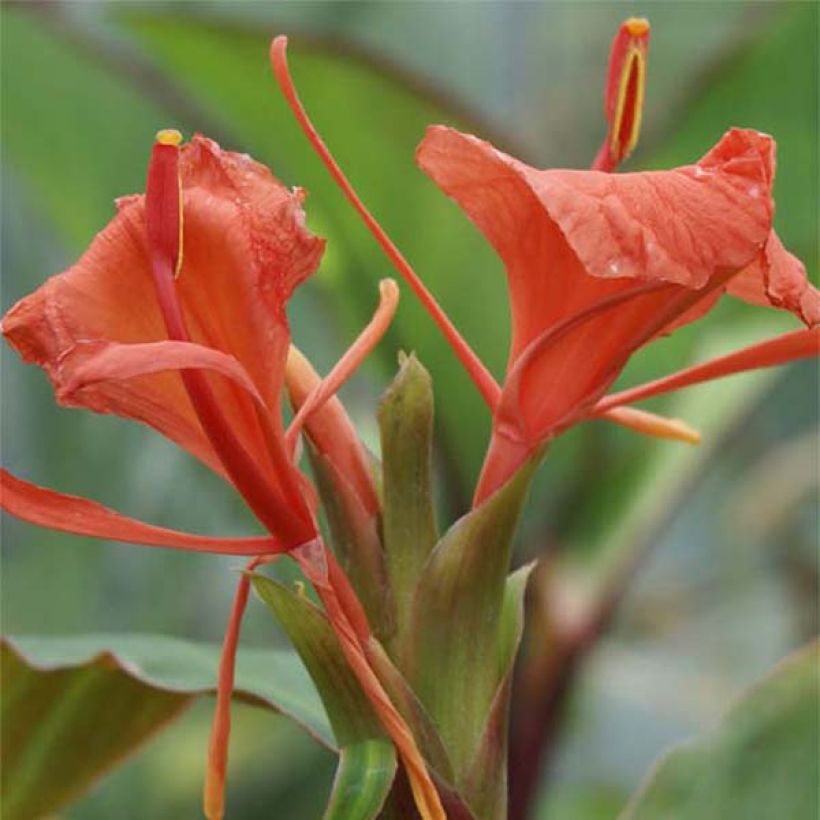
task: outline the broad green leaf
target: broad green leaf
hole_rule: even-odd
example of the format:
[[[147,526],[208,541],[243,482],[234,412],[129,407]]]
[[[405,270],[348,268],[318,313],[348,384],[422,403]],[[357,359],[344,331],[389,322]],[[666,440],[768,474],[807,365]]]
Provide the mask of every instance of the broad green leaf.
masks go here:
[[[252,574],[252,581],[254,589],[285,630],[309,673],[324,705],[339,746],[344,747],[365,740],[384,736],[380,724],[358,682],[349,667],[333,630],[324,613],[302,592],[296,592],[261,574]]]
[[[53,811],[85,791],[97,778],[131,754],[154,733],[178,716],[195,698],[214,692],[219,647],[148,635],[99,635],[55,638],[24,637],[2,640],[2,760],[3,818],[29,818]],[[237,661],[235,698],[271,709],[290,717],[326,745],[333,746],[332,735],[319,698],[296,654],[289,650],[240,650]]]
[[[396,603],[398,648],[395,654],[401,659],[401,644],[408,628],[415,588],[425,563],[438,538],[432,494],[433,394],[429,374],[412,353],[401,357],[398,374],[382,398],[379,409],[383,475],[383,539],[392,594]]]
[[[512,479],[480,506],[457,521],[435,547],[419,581],[415,597],[408,659],[411,684],[438,727],[455,772],[455,786],[460,787],[478,747],[493,700],[506,667],[501,658],[501,647],[510,647],[510,629],[503,624],[505,589],[513,536],[538,458],[523,466]]]
[[[164,116],[162,106],[138,93],[109,71],[103,71],[68,42],[55,38],[50,30],[24,9],[4,10],[2,38],[3,52],[3,157],[23,179],[63,240],[80,249],[114,214],[114,198],[138,190],[144,182],[145,170],[157,124]],[[131,188],[121,189],[123,179],[130,179]]]
[[[378,815],[391,788],[397,768],[396,752],[390,741],[373,739],[359,742],[343,747],[340,753],[340,759],[329,802],[323,820],[371,820]]]
[[[739,820],[769,820],[774,817],[795,820],[814,820],[817,816],[817,799],[820,787],[820,645],[816,643],[790,657],[735,705],[715,729],[705,736],[679,747],[664,757],[621,816],[622,820]]]
[[[507,765],[509,726],[509,704],[515,660],[524,627],[524,597],[528,580],[535,564],[529,564],[519,569],[507,579],[500,621],[499,652],[498,662],[500,678],[482,734],[480,743],[468,770],[463,791],[465,798],[478,817],[484,820],[505,820],[507,813]]]

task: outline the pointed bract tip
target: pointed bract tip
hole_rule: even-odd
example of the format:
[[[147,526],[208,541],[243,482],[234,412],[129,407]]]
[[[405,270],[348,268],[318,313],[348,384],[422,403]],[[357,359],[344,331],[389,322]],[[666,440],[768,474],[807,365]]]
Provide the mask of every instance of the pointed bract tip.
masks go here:
[[[183,138],[181,132],[175,129],[161,129],[156,134],[155,139],[156,143],[162,145],[179,146]]]

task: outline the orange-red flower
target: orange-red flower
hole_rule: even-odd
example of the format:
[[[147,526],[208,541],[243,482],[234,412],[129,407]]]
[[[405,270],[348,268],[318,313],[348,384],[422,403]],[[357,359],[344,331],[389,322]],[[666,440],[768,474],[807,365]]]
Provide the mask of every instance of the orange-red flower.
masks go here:
[[[349,663],[402,756],[420,811],[425,818],[443,818],[438,796],[414,739],[369,666],[364,646],[372,636],[363,610],[345,575],[321,542],[313,508],[313,493],[294,463],[293,452],[298,429],[325,406],[385,332],[397,306],[398,288],[386,279],[374,318],[324,381],[313,386],[289,432],[284,432],[279,411],[291,338],[284,308],[294,288],[316,269],[325,244],[305,228],[301,191],[290,191],[251,158],[222,150],[215,142],[198,136],[181,148],[177,131],[162,131],[153,148],[145,194],[119,200],[117,214],[76,264],[15,305],[3,319],[3,334],[24,359],[43,367],[61,404],[132,418],[154,427],[230,481],[270,534],[268,538],[221,539],[176,532],[130,519],[93,502],[43,489],[3,472],[2,508],[37,525],[88,535],[147,544],[254,556],[248,570],[285,551],[297,560],[321,597]],[[239,581],[223,644],[204,798],[207,818],[222,818],[235,655],[250,584],[247,573]]]
[[[324,243],[305,228],[300,192],[290,192],[263,167],[248,157],[224,151],[214,142],[198,136],[181,148],[158,144],[153,151],[178,156],[178,169],[169,165],[168,194],[154,195],[152,207],[155,212],[170,200],[176,209],[158,216],[172,227],[175,247],[161,247],[161,252],[183,260],[178,275],[167,278],[187,332],[184,339],[168,330],[153,269],[158,243],[148,241],[145,195],[119,199],[117,214],[76,264],[15,305],[3,319],[3,335],[25,360],[40,365],[50,378],[60,404],[123,416],[149,424],[237,485],[240,492],[272,499],[271,510],[287,510],[287,485],[294,483],[273,470],[283,462],[274,452],[283,445],[279,406],[289,341],[285,304],[292,290],[318,266]],[[220,439],[203,422],[183,380],[175,371],[189,375],[206,371],[218,373],[205,384],[218,405],[229,441]],[[286,546],[294,546],[314,536],[310,518],[288,512],[267,528]],[[26,518],[38,495],[16,482],[17,492],[4,494],[4,507]],[[231,446],[247,461],[245,477],[227,467],[218,449]],[[74,518],[76,532],[92,525],[91,508]],[[180,179],[185,228],[180,249],[179,192]],[[47,507],[38,507],[41,516],[58,509],[53,495]],[[249,550],[249,554],[272,551],[269,545]]]
[[[496,489],[540,444],[581,419],[594,414],[594,407],[638,347],[704,314],[725,290],[744,296],[752,292],[770,303],[793,311],[811,325],[820,320],[820,300],[807,281],[802,265],[785,251],[771,228],[773,209],[774,141],[755,131],[733,129],[696,164],[667,171],[628,174],[534,169],[476,138],[439,126],[430,128],[417,153],[418,163],[446,193],[457,201],[491,243],[507,267],[513,328],[506,378],[494,418],[493,438],[477,493],[478,501]]]
[[[808,282],[802,264],[785,250],[772,229],[775,146],[773,138],[752,130],[732,129],[697,163],[668,171],[617,175],[609,173],[631,152],[639,134],[649,32],[648,22],[634,18],[623,23],[613,43],[604,102],[609,131],[591,171],[533,169],[480,139],[442,126],[432,126],[416,152],[419,165],[458,203],[497,251],[507,267],[513,330],[506,377],[499,387],[362,202],[311,123],[295,91],[287,68],[284,37],[274,43],[271,60],[284,95],[317,153],[399,271],[430,312],[493,412],[493,435],[474,499],[477,505],[496,490],[550,438],[583,419],[600,415],[647,433],[696,440],[696,434],[684,424],[621,405],[696,382],[817,354],[820,295]],[[725,291],[749,301],[791,310],[812,329],[778,338],[621,394],[602,398],[637,348],[705,314]]]

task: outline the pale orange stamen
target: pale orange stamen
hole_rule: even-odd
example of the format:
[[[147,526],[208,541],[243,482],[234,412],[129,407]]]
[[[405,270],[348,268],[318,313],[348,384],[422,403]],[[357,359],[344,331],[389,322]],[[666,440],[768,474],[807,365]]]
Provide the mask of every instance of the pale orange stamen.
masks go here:
[[[602,414],[603,418],[643,434],[655,437],[671,439],[691,444],[700,444],[701,436],[699,432],[680,419],[672,419],[639,409],[628,407],[616,407]]]
[[[397,308],[399,297],[399,289],[393,279],[384,279],[380,284],[380,302],[371,320],[329,373],[311,393],[304,402],[287,430],[285,441],[288,452],[292,454],[300,431],[310,415],[320,409],[324,403],[334,395],[361,364],[380,340],[388,328]]]
[[[289,72],[286,53],[288,37],[280,36],[273,40],[270,54],[273,70],[283,94],[304,133],[331,175],[397,270],[412,289],[441,331],[490,408],[494,411],[500,399],[501,389],[489,371],[463,338],[408,262],[368,210],[351,185],[312,123],[299,98]]]

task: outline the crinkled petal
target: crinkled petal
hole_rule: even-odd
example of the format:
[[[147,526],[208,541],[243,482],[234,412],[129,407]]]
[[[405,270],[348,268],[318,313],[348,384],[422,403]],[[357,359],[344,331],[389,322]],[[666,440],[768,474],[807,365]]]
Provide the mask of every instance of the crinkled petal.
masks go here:
[[[218,538],[177,531],[153,525],[124,516],[100,504],[80,497],[63,494],[25,481],[4,470],[0,470],[0,507],[9,514],[38,526],[80,535],[138,544],[231,555],[260,555],[283,552],[282,546],[273,537],[237,538]]]
[[[193,341],[231,355],[242,364],[268,407],[278,407],[289,340],[284,304],[294,287],[317,267],[324,245],[305,228],[301,193],[289,191],[249,157],[223,151],[212,141],[197,136],[182,149],[181,164],[184,195],[184,261],[176,284]],[[15,305],[3,320],[3,334],[25,360],[40,365],[57,385],[61,358],[79,342],[146,343],[168,338],[155,295],[146,247],[143,196],[121,198],[118,213],[76,264]],[[120,382],[112,380],[100,385],[95,396],[101,402],[106,395],[108,411],[148,423],[217,470],[221,470],[177,375],[163,374]],[[230,381],[214,382],[215,395],[249,453],[264,452],[253,405],[246,392]]]
[[[716,276],[723,277],[748,265],[765,243],[771,227],[772,205],[770,194],[774,145],[771,138],[753,131],[731,130],[700,163],[667,171],[615,175],[590,171],[536,170],[500,152],[488,143],[441,126],[430,128],[416,155],[420,165],[448,195],[455,199],[498,251],[508,270],[513,324],[510,363],[547,328],[601,300],[635,286],[635,280],[672,283],[692,289],[702,289]],[[649,314],[630,317],[630,321],[654,321]]]
[[[820,323],[820,293],[808,280],[806,270],[802,262],[786,250],[776,233],[772,231],[765,247],[754,261],[730,280],[727,290],[732,295],[755,304],[766,306],[771,305],[790,311],[798,316],[810,328]]]

